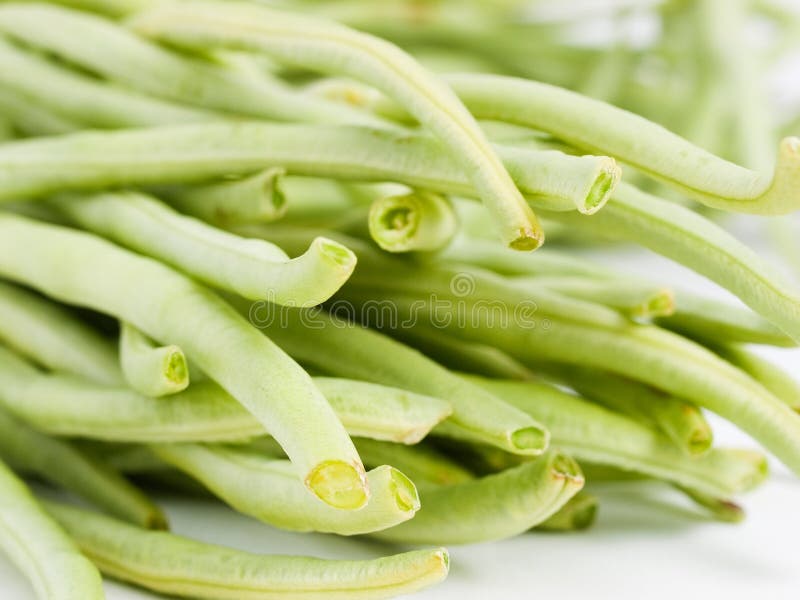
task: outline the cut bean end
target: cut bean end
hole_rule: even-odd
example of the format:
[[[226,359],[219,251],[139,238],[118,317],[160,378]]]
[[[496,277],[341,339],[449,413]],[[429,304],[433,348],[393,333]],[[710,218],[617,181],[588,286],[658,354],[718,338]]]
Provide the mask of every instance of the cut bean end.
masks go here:
[[[349,273],[354,270],[357,260],[356,256],[350,249],[339,243],[323,237],[318,237],[311,243],[317,247],[321,255],[328,259],[332,264]]]
[[[549,444],[549,431],[538,427],[526,427],[515,431],[511,434],[510,439],[511,444],[518,453],[529,455],[536,455],[540,454],[546,450]]]
[[[185,356],[179,348],[175,348],[168,353],[165,371],[165,375],[169,381],[177,385],[188,384],[189,379],[188,368]]]
[[[392,487],[397,505],[399,509],[405,512],[416,512],[421,507],[419,496],[416,487],[412,481],[400,471],[392,468],[390,484]]]
[[[591,215],[597,212],[607,203],[621,176],[621,169],[617,166],[615,161],[609,159],[609,164],[604,166],[590,190],[582,206],[578,207],[579,211],[584,214]]]
[[[532,251],[538,249],[544,242],[544,236],[543,232],[530,229],[519,229],[519,235],[509,243],[509,247],[514,250],[521,251]]]
[[[348,510],[356,510],[362,508],[370,498],[364,470],[340,461],[327,461],[317,466],[306,479],[306,486],[321,500],[332,507]]]

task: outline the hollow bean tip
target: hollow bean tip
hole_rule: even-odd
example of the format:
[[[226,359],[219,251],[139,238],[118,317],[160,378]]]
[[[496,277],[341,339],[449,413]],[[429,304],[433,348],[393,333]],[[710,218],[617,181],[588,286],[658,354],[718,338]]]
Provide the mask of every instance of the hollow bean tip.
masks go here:
[[[410,249],[412,240],[419,227],[420,215],[410,200],[412,195],[382,197],[374,201],[370,207],[368,218],[368,229],[373,240],[384,250],[391,252],[404,252]]]
[[[164,374],[168,381],[174,385],[178,386],[182,389],[188,387],[189,381],[189,371],[186,357],[180,348],[176,346],[170,346],[165,358]]]
[[[550,432],[542,426],[529,426],[512,431],[508,438],[509,450],[517,454],[534,456],[539,455],[546,451],[549,446],[550,440]]]
[[[713,434],[710,427],[706,426],[699,426],[691,431],[687,439],[687,449],[689,454],[694,457],[697,457],[707,453],[710,450],[713,443]]]
[[[417,489],[413,481],[396,468],[388,466],[390,470],[390,486],[398,509],[412,515],[418,511],[421,505]]]
[[[579,212],[586,215],[592,215],[602,209],[611,197],[622,176],[622,169],[613,158],[606,157],[601,161],[597,175],[582,203],[579,203],[577,207]]]
[[[316,250],[326,261],[348,275],[354,271],[357,262],[357,258],[355,253],[344,245],[328,238],[322,237],[317,237],[312,242],[312,248]]]
[[[751,468],[742,478],[740,486],[743,492],[753,489],[765,481],[769,474],[769,466],[767,456],[757,450],[745,449],[734,449],[728,451],[741,461],[748,463]],[[797,468],[792,469],[797,473]]]
[[[513,250],[526,252],[536,250],[544,244],[545,238],[544,232],[539,227],[521,228],[517,231],[517,236],[512,239],[507,246]]]
[[[334,460],[323,462],[312,469],[305,482],[307,487],[321,500],[332,507],[347,510],[357,510],[365,506],[369,498],[369,491],[365,472],[362,466],[341,461]]]
[[[714,510],[715,515],[718,520],[729,523],[740,523],[746,518],[746,512],[741,506],[729,500],[724,499],[719,501]]]
[[[647,300],[644,309],[647,317],[665,317],[673,315],[676,309],[676,304],[674,291],[668,288],[664,288],[657,291],[650,296]]]
[[[579,489],[584,486],[585,480],[582,470],[576,461],[571,457],[565,454],[558,452],[553,452],[550,463],[550,470],[554,478],[559,479],[564,479],[569,483],[574,485]]]

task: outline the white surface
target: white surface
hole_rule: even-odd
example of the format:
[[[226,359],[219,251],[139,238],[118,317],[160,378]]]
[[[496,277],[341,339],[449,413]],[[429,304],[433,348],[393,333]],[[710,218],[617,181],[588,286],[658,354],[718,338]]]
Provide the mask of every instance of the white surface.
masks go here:
[[[445,583],[413,597],[422,600],[467,600],[494,597],[512,600],[528,598],[644,600],[709,598],[781,600],[800,597],[800,481],[774,460],[772,478],[758,490],[741,498],[749,516],[743,524],[733,525],[710,522],[678,494],[658,483],[632,484],[596,490],[602,502],[595,527],[577,534],[529,534],[501,542],[452,548],[451,574]],[[199,539],[261,553],[305,554],[333,558],[371,558],[394,552],[393,548],[363,539],[345,539],[324,535],[299,535],[278,531],[210,503],[162,498],[175,531]],[[631,271],[665,282],[678,282],[704,293],[726,295],[718,288],[682,268],[646,252],[605,251],[604,260],[623,259]],[[34,596],[24,579],[0,556],[0,600],[33,600]],[[750,440],[727,423],[714,419],[715,431],[719,445],[752,445]],[[152,600],[155,596],[108,582],[108,600]],[[800,351],[768,350],[768,354],[796,375],[800,373]]]

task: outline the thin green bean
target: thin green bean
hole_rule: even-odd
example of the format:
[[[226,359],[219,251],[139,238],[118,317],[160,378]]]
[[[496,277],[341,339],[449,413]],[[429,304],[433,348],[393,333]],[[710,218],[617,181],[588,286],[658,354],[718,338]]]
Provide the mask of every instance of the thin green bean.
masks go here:
[[[245,175],[271,167],[283,168],[290,174],[368,181],[394,181],[441,193],[474,196],[475,191],[464,173],[435,138],[415,133],[360,127],[250,122],[227,122],[167,126],[135,131],[82,132],[57,138],[5,144],[0,152],[0,200],[29,198],[67,190],[86,190],[133,185],[196,183],[224,176]],[[612,190],[603,182],[619,178],[619,170],[613,161],[604,157],[574,157],[557,151],[496,147],[524,196],[534,207],[557,211],[596,212],[610,196]],[[305,142],[314,139],[313,147]]]
[[[354,441],[366,465],[371,468],[386,464],[391,464],[410,476],[418,483],[426,482],[441,485],[450,485],[457,484],[472,480],[474,476],[469,471],[459,464],[430,446],[417,444],[409,446],[363,438],[359,438]]]
[[[91,72],[140,92],[186,104],[257,117],[280,120],[329,122],[347,121],[376,122],[345,107],[300,93],[274,80],[261,79],[197,58],[174,52],[148,41],[105,19],[83,12],[46,4],[3,4],[0,8],[0,31],[13,38],[52,53]]]
[[[212,292],[155,261],[131,253],[89,234],[37,223],[12,215],[0,215],[0,274],[34,286],[51,296],[106,312],[131,323],[155,339],[166,339],[180,346],[189,358],[254,414],[286,450],[310,490],[326,502],[342,508],[355,509],[365,504],[368,498],[363,466],[346,432],[328,403],[305,372],[279,348]],[[129,281],[143,282],[136,286],[125,285]],[[17,252],[20,247],[28,248],[25,253]]]
[[[725,498],[758,485],[766,476],[767,465],[764,456],[757,465],[728,452],[714,449],[701,456],[689,458],[662,435],[628,418],[561,391],[550,385],[530,382],[514,382],[470,377],[473,381],[499,394],[518,407],[548,423],[552,429],[554,442],[577,458],[641,473],[672,482],[702,493]]]
[[[0,341],[47,368],[83,376],[107,384],[120,384],[123,380],[114,344],[66,309],[58,304],[22,288],[0,281]]]
[[[0,82],[6,89],[23,95],[55,115],[80,123],[87,127],[109,128],[140,127],[173,123],[201,122],[223,118],[212,113],[167,102],[116,87],[50,62],[29,51],[24,50],[0,38]]]
[[[278,168],[270,168],[253,175],[243,177],[239,179],[184,187],[172,190],[156,190],[154,194],[163,198],[179,211],[210,223],[224,226],[232,224],[268,222],[282,218],[287,210],[286,199],[281,183],[285,170]]]
[[[713,435],[710,426],[697,406],[644,384],[603,371],[584,368],[574,365],[564,366],[550,363],[540,365],[540,369],[570,386],[587,399],[597,402],[610,409],[636,419],[663,432],[679,448],[691,455],[703,454],[711,448]]]
[[[41,509],[29,490],[4,463],[0,462],[0,541],[0,546],[16,566],[27,576],[40,600],[103,600],[104,596],[100,574],[91,562],[81,554],[70,539],[48,515]]]
[[[264,426],[221,388],[211,381],[196,382],[184,391],[173,395],[166,401],[142,396],[126,388],[109,387],[74,377],[57,374],[43,374],[0,346],[0,402],[9,410],[38,429],[51,434],[121,442],[151,442],[155,443],[237,441],[267,434]],[[327,395],[337,415],[351,434],[401,443],[416,443],[451,413],[451,407],[444,401],[397,389],[363,382],[330,378],[315,378],[313,383]]]
[[[0,457],[19,471],[32,472],[63,488],[74,492],[113,516],[143,527],[157,529],[167,529],[166,518],[159,508],[148,499],[144,494],[116,472],[96,459],[91,458],[68,442],[51,438],[32,429],[0,408]]]
[[[381,466],[367,473],[371,498],[359,511],[343,511],[320,502],[307,493],[299,479],[296,470],[288,460],[276,458],[249,449],[214,445],[184,444],[154,446],[150,447],[160,459],[197,479],[218,497],[240,512],[279,528],[296,531],[315,531],[348,535],[354,535],[380,531],[411,519],[420,507],[417,491],[412,481],[394,467]]]
[[[583,487],[584,478],[576,462],[564,454],[550,451],[533,461],[496,474],[450,486],[422,486],[420,494],[424,507],[413,519],[390,529],[373,534],[377,538],[399,543],[433,543],[437,540],[452,544],[462,544],[501,539],[522,533],[544,521],[556,512]]]
[[[304,255],[292,260],[278,247],[263,240],[243,239],[237,235],[219,230],[198,220],[180,215],[156,199],[135,192],[110,192],[83,197],[61,197],[53,204],[82,226],[142,253],[158,259],[212,286],[231,291],[251,300],[265,299],[278,304],[303,307],[316,305],[328,299],[346,280],[355,268],[356,258],[350,250],[337,242],[320,237],[313,240]]]
[[[574,496],[558,511],[534,528],[539,531],[554,532],[579,531],[591,527],[595,521],[598,509],[598,498],[581,490]]]
[[[0,91],[0,109],[5,117],[13,124],[15,130],[21,134],[30,136],[47,135],[55,135],[78,131],[82,128],[81,124],[53,114],[44,107],[36,104],[29,98],[14,92],[4,87]]]
[[[445,549],[420,550],[373,560],[352,561],[319,559],[299,556],[257,555],[200,542],[166,533],[144,531],[94,513],[46,501],[46,509],[67,531],[84,553],[107,575],[165,594],[214,600],[376,600],[416,591],[442,581],[446,577],[449,566],[449,557]]]
[[[605,208],[590,219],[569,219],[566,213],[552,212],[549,216],[557,221],[568,222],[571,228],[593,235],[600,228],[604,235],[636,242],[696,271],[737,295],[742,301],[782,330],[796,342],[800,341],[800,293],[765,261],[718,226],[689,209],[656,198],[623,183],[619,185],[614,197]]]
[[[629,112],[557,87],[533,81],[499,76],[462,74],[444,78],[476,117],[511,122],[543,130],[583,150],[610,155],[677,188],[699,202],[711,207],[755,214],[786,214],[800,209],[800,138],[788,137],[781,142],[774,174],[770,175],[752,171],[719,158],[648,120]]]
[[[187,360],[180,347],[174,345],[158,346],[134,326],[123,321],[120,326],[119,353],[123,374],[129,386],[144,396],[157,397],[174,394],[183,390],[189,385],[189,372]]]

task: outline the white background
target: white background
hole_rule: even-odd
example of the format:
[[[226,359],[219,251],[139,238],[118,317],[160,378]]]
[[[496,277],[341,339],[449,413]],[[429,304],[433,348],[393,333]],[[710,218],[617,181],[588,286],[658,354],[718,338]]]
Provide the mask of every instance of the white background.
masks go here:
[[[760,489],[740,498],[749,515],[743,524],[732,525],[709,521],[678,494],[658,483],[630,484],[595,489],[601,500],[597,522],[590,531],[572,534],[528,534],[500,542],[451,548],[452,570],[447,582],[413,597],[422,600],[471,600],[494,596],[506,599],[541,598],[578,599],[585,598],[644,599],[707,598],[783,600],[800,598],[800,482],[776,461],[772,461],[773,475]],[[208,541],[261,553],[303,554],[334,558],[370,558],[392,553],[397,549],[364,539],[344,539],[326,535],[300,535],[277,531],[215,504],[161,497],[175,532]],[[643,251],[616,250],[603,252],[601,258],[619,265],[622,259],[631,271],[707,293],[725,295],[719,289],[685,269]],[[24,579],[0,555],[0,600],[34,600],[33,593]],[[715,433],[720,445],[749,445],[753,442],[725,422],[714,419]],[[155,596],[108,582],[108,600],[152,600]],[[768,354],[796,375],[800,373],[800,350],[767,350]],[[750,230],[737,233],[755,243],[761,222],[752,218],[747,221]]]

